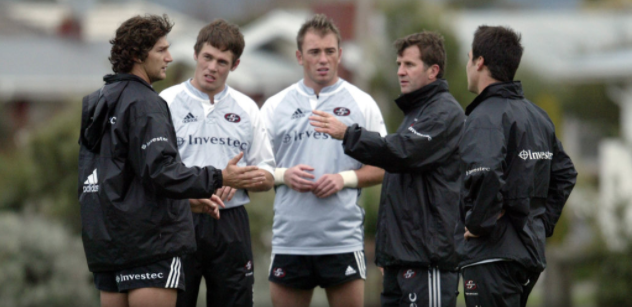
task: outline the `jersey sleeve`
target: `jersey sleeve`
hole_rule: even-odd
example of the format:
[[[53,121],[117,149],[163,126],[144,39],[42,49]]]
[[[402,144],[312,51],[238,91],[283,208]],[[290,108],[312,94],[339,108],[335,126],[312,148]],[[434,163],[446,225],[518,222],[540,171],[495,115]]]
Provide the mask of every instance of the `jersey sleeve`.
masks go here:
[[[365,128],[369,131],[377,132],[383,137],[387,135],[387,132],[381,112],[377,104],[373,98],[368,94],[349,84],[348,83],[347,88],[349,92],[358,105],[365,119],[365,123],[357,123],[361,126]]]
[[[268,132],[261,112],[254,105],[254,110],[251,110],[250,115],[252,123],[252,143],[245,155],[246,161],[248,165],[254,165],[274,175],[274,170],[276,166],[270,140],[268,136]]]
[[[383,117],[379,108],[376,102],[370,97],[370,102],[367,103],[366,112],[365,110],[366,126],[367,130],[377,132],[383,137],[387,136],[387,132]]]

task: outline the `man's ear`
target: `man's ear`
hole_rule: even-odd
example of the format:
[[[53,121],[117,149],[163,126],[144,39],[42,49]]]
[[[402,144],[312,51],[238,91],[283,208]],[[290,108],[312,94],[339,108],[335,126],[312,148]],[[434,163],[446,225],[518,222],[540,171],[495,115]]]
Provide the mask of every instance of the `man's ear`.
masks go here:
[[[482,70],[485,65],[484,57],[480,56],[476,59],[476,63],[475,63],[477,71],[478,71]]]
[[[235,60],[231,69],[231,71],[232,71],[236,70],[238,66],[240,63],[240,59],[236,59],[238,60]]]
[[[438,74],[439,74],[440,70],[440,68],[437,64],[433,64],[432,66],[431,64],[429,71],[429,76],[428,74],[429,79],[436,79]]]
[[[144,62],[138,59],[139,58],[134,57],[133,59],[134,63],[141,64]]]
[[[339,47],[338,50],[339,53],[338,58],[338,64],[342,63],[341,62],[342,56],[342,48]]]
[[[302,52],[299,50],[297,50],[296,53],[296,57],[299,64],[299,65],[303,65]]]

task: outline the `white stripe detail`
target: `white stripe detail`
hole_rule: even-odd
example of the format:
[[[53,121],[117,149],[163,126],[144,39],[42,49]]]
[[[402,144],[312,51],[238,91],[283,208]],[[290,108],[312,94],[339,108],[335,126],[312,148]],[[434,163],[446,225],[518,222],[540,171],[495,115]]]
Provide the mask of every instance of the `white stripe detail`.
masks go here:
[[[181,262],[180,257],[177,257],[176,270],[176,272],[172,281],[172,287],[170,288],[177,288],[177,287],[179,283],[179,278],[181,274]]]
[[[363,251],[360,251],[361,259],[362,272],[363,278],[367,279],[366,278],[366,261],[365,256]]]
[[[440,271],[439,269],[435,269],[437,270],[437,282],[438,286],[437,289],[437,293],[438,307],[442,306],[441,303],[441,282],[440,277],[441,279]]]
[[[272,267],[274,262],[275,254],[272,253],[271,255],[271,259],[269,269],[269,275],[270,277],[272,273],[271,269],[272,271]]]
[[[366,280],[366,260],[365,255],[363,251],[360,251],[361,256],[362,260],[361,262],[363,274],[363,276]]]
[[[361,251],[357,251],[353,253],[356,259],[357,266],[359,270],[361,278],[366,279],[366,269],[364,265],[364,259],[363,252]]]
[[[437,305],[437,281],[436,268],[433,268],[433,306],[436,307]]]
[[[176,257],[174,257],[172,261],[169,275],[166,283],[165,288],[169,288],[169,285],[172,279],[174,272],[174,266],[176,262]]]
[[[511,260],[500,258],[492,258],[494,259],[490,259],[484,260],[466,265],[461,267],[461,270],[468,267],[483,264],[496,262],[505,261],[511,261]]]
[[[428,297],[429,301],[429,307],[433,307],[432,304],[433,300],[432,285],[432,272],[430,268],[429,267],[428,274],[428,285],[429,293]]]
[[[166,287],[169,288],[173,288],[173,285],[176,279],[177,279],[178,267],[178,262],[176,257],[174,257],[175,265],[173,269],[173,277],[170,282],[167,283]]]

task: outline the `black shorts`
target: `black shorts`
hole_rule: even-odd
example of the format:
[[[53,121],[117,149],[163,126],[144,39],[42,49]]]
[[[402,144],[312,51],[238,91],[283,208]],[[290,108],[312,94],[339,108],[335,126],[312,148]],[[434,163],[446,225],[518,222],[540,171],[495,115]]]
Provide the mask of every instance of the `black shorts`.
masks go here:
[[[185,290],[184,275],[180,257],[175,257],[170,259],[161,261],[144,266],[117,271],[93,273],[95,286],[98,290],[110,292],[127,292],[131,290],[142,288],[170,288],[177,289],[181,291]]]
[[[205,214],[194,214],[197,248],[197,252],[184,256],[183,261],[185,276],[186,292],[178,294],[177,307],[196,307],[201,280],[203,276],[206,283],[206,306],[211,307],[229,306],[248,307],[253,306],[254,267],[252,254],[249,221],[247,212],[243,205],[232,208],[221,210],[221,216],[218,221]]]
[[[293,288],[302,289],[312,289],[318,286],[325,288],[341,284],[358,279],[366,279],[366,262],[363,250],[349,253],[322,255],[301,255],[273,254],[269,274],[269,281],[274,283]]]
[[[515,261],[500,261],[470,266],[462,269],[463,280],[466,306],[470,307],[479,306],[493,307],[496,306],[526,306],[528,297],[539,277],[540,273],[531,272]]]
[[[386,307],[415,307],[419,306],[442,307],[455,307],[458,294],[458,284],[459,276],[458,271],[448,271],[425,267],[408,267],[388,266],[384,268],[383,291],[381,294],[381,306]]]

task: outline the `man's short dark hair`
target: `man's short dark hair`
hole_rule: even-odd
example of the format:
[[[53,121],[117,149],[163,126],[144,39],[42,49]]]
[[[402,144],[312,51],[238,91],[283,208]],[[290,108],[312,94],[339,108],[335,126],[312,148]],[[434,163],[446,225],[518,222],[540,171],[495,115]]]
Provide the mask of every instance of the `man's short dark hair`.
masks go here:
[[[297,46],[299,51],[302,51],[302,47],[304,39],[306,34],[309,30],[313,30],[317,32],[320,36],[324,36],[332,32],[337,38],[338,46],[340,45],[341,37],[340,32],[336,25],[333,22],[333,21],[323,14],[316,14],[310,19],[305,22],[301,27],[297,35]]]
[[[232,64],[239,59],[245,46],[245,42],[242,34],[237,26],[222,19],[217,19],[212,22],[200,30],[197,39],[195,46],[194,45],[195,54],[198,55],[205,43],[207,43],[216,48],[222,51],[230,50],[233,54],[233,59]]]
[[[426,66],[429,67],[436,64],[440,68],[437,78],[443,78],[447,63],[446,52],[444,46],[444,38],[439,33],[431,31],[424,31],[412,34],[396,40],[394,43],[398,55],[401,56],[406,49],[412,46],[416,46],[419,48],[421,59]]]
[[[109,60],[115,73],[127,73],[131,71],[133,67],[135,58],[143,62],[146,59],[149,52],[154,46],[159,39],[165,36],[171,31],[173,24],[168,19],[166,14],[161,17],[157,15],[135,16],[127,20],[117,29],[115,38],[109,41],[112,44],[111,53]]]
[[[474,34],[474,39],[472,45],[472,61],[482,56],[484,60],[484,64],[489,69],[492,78],[502,82],[513,81],[517,70],[519,66],[524,49],[521,43],[521,35],[512,30],[511,28],[499,26],[491,26],[481,25]]]

